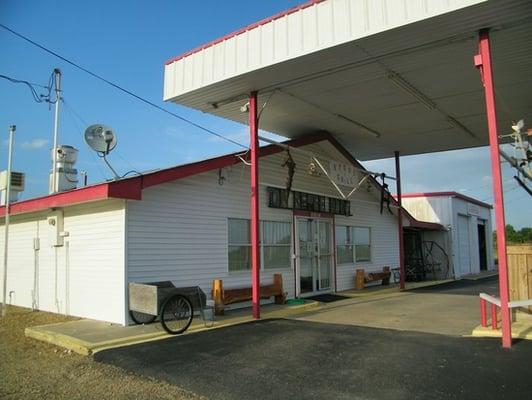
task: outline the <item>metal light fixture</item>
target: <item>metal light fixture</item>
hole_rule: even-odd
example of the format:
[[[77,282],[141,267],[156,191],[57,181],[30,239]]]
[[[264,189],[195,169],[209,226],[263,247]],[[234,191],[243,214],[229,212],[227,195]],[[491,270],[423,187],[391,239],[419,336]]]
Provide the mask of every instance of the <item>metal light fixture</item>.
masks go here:
[[[427,109],[432,110],[436,109],[436,104],[430,99],[425,95],[419,91],[408,82],[396,73],[389,71],[386,76],[389,79],[398,87],[413,97],[426,107]]]

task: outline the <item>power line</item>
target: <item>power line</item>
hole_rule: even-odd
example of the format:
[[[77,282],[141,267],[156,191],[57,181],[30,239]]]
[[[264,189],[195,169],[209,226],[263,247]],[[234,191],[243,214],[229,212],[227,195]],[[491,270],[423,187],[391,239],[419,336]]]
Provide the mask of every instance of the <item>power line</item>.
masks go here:
[[[41,85],[31,82],[24,80],[17,79],[10,77],[6,75],[0,74],[0,78],[7,80],[12,83],[19,84],[24,84],[29,88],[33,98],[37,103],[50,102],[51,87],[50,83],[48,86]],[[46,94],[39,94],[35,88],[35,86],[43,88],[49,92]]]
[[[129,95],[146,104],[172,116],[197,128],[209,134],[234,144],[245,149],[249,148],[242,144],[216,132],[199,124],[166,109],[132,92],[109,80],[68,59],[40,44],[4,25],[0,23],[0,27],[8,31],[14,35],[22,39],[48,53],[73,66],[99,80]]]

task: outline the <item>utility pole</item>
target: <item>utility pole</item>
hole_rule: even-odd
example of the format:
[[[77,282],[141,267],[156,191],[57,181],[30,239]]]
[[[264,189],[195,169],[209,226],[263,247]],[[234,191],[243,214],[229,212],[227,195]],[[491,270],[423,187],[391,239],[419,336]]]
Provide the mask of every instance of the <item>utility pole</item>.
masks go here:
[[[13,137],[16,130],[16,126],[12,124],[9,128],[9,143],[8,156],[7,179],[5,213],[4,245],[3,282],[2,316],[5,317],[7,310],[6,298],[7,296],[7,279],[8,257],[9,224],[10,208],[10,201],[11,179],[12,161],[13,141]]]
[[[56,151],[58,143],[59,127],[59,112],[61,96],[61,73],[60,69],[56,68],[53,72],[55,76],[55,84],[56,100],[55,105],[54,128],[53,145],[52,154],[53,152],[52,161],[53,162],[52,169],[52,173],[51,186],[49,189],[49,194],[57,193],[57,179],[56,175],[57,171],[57,153]]]

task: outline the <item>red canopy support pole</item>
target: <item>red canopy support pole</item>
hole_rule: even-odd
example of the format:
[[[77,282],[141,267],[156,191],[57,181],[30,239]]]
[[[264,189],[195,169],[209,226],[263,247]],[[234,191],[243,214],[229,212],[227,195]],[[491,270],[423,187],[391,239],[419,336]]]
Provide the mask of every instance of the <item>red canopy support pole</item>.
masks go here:
[[[479,33],[479,53],[474,57],[475,65],[480,70],[481,78],[485,91],[486,110],[488,126],[494,197],[494,205],[496,224],[498,261],[499,271],[499,287],[502,333],[502,346],[505,348],[510,348],[512,344],[510,311],[508,306],[509,294],[506,245],[504,203],[499,149],[493,74],[491,59],[489,34],[488,30],[481,30]]]
[[[401,181],[400,168],[400,164],[399,151],[394,151],[395,161],[396,185],[398,208],[398,227],[399,249],[400,278],[400,288],[401,290],[405,289],[405,275],[404,244],[403,229],[402,196]]]
[[[258,134],[257,92],[251,92],[249,98],[249,115],[251,166],[251,202],[250,206],[251,214],[251,254],[252,306],[253,319],[260,319],[260,242],[259,195],[259,167],[258,163],[259,159],[258,154],[259,149]]]

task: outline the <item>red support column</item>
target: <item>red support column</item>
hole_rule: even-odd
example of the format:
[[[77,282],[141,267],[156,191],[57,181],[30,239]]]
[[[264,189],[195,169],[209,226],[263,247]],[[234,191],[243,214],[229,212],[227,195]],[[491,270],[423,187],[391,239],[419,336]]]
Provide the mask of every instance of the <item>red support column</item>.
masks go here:
[[[479,32],[479,53],[474,57],[475,65],[480,70],[481,78],[485,91],[485,96],[491,159],[492,174],[494,197],[494,204],[497,238],[497,246],[499,273],[499,291],[502,328],[502,346],[506,348],[510,348],[512,344],[510,311],[508,306],[509,296],[506,246],[504,205],[499,149],[493,74],[492,67],[490,49],[489,34],[487,30],[483,30]]]
[[[258,163],[259,159],[258,154],[259,149],[258,134],[257,101],[257,92],[251,92],[249,99],[249,116],[250,138],[251,170],[251,201],[250,205],[251,215],[251,269],[252,291],[252,311],[254,319],[260,319],[260,232],[259,205],[259,168]]]
[[[400,288],[401,290],[405,289],[405,274],[404,251],[403,235],[402,202],[401,180],[400,171],[400,165],[399,152],[395,150],[394,154],[395,158],[395,165],[397,197],[398,206],[399,206],[397,214],[398,216],[398,228],[399,246],[399,250],[400,276]]]

